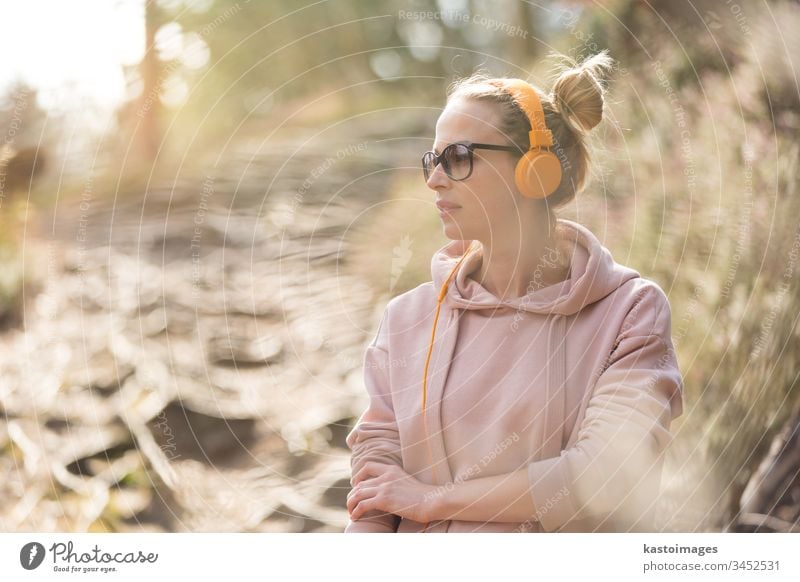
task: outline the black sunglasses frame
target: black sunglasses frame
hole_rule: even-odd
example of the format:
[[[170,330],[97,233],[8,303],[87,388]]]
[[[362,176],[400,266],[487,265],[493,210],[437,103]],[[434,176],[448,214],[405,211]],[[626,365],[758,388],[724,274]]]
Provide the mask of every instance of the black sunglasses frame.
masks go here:
[[[422,157],[422,163],[424,176],[426,183],[429,179],[431,173],[441,163],[446,174],[452,181],[462,181],[468,179],[471,175],[473,171],[473,150],[478,149],[483,149],[499,151],[506,151],[519,153],[523,153],[519,148],[512,146],[506,146],[494,144],[467,142],[456,142],[450,144],[443,149],[441,154],[437,155],[434,151],[425,152]],[[466,176],[462,178],[454,178],[451,174],[449,165],[446,161],[446,154],[449,148],[457,147],[462,146],[467,148],[468,152],[469,166],[469,170]],[[428,166],[425,162],[427,156],[433,156],[433,161],[432,170],[429,171]]]

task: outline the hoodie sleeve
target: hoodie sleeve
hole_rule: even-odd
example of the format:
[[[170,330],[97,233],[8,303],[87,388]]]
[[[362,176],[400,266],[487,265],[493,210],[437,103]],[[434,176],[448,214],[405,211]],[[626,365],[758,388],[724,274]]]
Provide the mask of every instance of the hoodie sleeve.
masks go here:
[[[662,290],[653,284],[645,288],[641,300],[630,310],[623,323],[614,348],[596,382],[575,444],[557,457],[534,462],[528,465],[530,489],[536,510],[533,519],[540,522],[545,531],[555,531],[571,520],[603,518],[612,514],[625,516],[625,523],[635,523],[654,507],[659,494],[663,455],[671,441],[670,421],[681,415],[683,383],[671,340],[670,311],[668,301]]]
[[[367,347],[364,358],[364,380],[369,399],[368,406],[346,438],[346,442],[351,451],[351,475],[354,476],[367,462],[372,461],[402,466],[402,460],[398,429],[392,402],[390,386],[387,319],[388,306],[383,315],[373,342]],[[349,520],[344,533],[370,532],[375,533],[395,533],[399,522],[399,516],[375,510],[366,513],[357,521]]]

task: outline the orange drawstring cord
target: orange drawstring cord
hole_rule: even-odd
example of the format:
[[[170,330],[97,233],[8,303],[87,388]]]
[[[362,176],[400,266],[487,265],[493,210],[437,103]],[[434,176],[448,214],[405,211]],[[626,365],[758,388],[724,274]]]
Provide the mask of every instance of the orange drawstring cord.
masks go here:
[[[433,462],[433,456],[426,421],[427,383],[428,369],[434,343],[436,329],[442,303],[445,297],[450,282],[455,273],[463,261],[473,249],[474,241],[473,241],[453,268],[444,282],[438,295],[435,315],[431,333],[431,338],[429,348],[427,354],[424,368],[422,406],[423,425],[426,437],[425,441],[427,446],[429,456],[434,475],[434,482],[438,484],[438,478],[436,470],[436,466]],[[426,522],[421,533],[427,533],[427,529],[430,522]]]

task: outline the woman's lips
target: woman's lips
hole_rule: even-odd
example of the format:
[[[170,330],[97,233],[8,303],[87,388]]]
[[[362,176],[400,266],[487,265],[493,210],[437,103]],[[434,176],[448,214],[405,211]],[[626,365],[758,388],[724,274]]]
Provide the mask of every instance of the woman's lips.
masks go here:
[[[441,201],[437,201],[436,206],[440,213],[445,213],[445,212],[449,213],[455,210],[460,208],[460,206],[454,204],[449,202]]]

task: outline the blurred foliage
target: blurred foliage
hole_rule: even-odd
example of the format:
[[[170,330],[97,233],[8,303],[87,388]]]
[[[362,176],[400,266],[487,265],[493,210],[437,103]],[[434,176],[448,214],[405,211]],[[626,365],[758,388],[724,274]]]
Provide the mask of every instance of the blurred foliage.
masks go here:
[[[120,110],[120,123],[132,131],[142,131],[135,122],[155,107],[168,154],[184,157],[198,139],[200,150],[217,147],[234,132],[241,138],[265,134],[282,125],[318,125],[376,108],[438,102],[445,83],[455,74],[466,74],[478,65],[522,74],[525,65],[546,48],[537,38],[539,23],[530,5],[488,0],[448,3],[425,0],[400,4],[386,0],[363,2],[352,0],[306,3],[275,0],[268,2],[245,2],[241,0],[217,0],[213,2],[186,3],[171,1],[149,3],[148,19],[155,36],[148,53],[159,56],[155,85],[149,87],[142,67],[130,67],[125,73],[136,97]],[[515,35],[468,19],[473,13],[502,24],[523,22]],[[426,18],[420,13],[448,14],[450,18]]]

